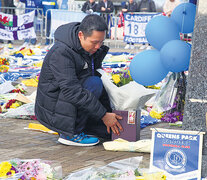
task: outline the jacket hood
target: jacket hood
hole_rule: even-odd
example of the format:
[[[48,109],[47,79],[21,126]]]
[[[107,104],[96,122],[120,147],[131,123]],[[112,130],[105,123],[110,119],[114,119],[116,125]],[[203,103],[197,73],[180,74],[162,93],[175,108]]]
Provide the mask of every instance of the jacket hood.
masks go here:
[[[57,30],[55,32],[54,36],[56,41],[59,41],[63,43],[77,51],[77,50],[81,49],[80,41],[79,40],[78,35],[78,31],[80,23],[78,22],[72,22],[74,23],[69,23],[61,26],[57,28]]]

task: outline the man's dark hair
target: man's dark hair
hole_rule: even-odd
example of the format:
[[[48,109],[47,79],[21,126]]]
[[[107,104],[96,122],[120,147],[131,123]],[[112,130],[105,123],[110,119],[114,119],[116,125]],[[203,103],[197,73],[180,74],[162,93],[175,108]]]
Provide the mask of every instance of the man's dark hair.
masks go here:
[[[107,31],[108,29],[107,25],[104,19],[100,16],[95,14],[90,14],[92,15],[87,15],[82,21],[79,27],[79,31],[82,31],[85,37],[87,37],[91,36],[93,30],[100,31]]]

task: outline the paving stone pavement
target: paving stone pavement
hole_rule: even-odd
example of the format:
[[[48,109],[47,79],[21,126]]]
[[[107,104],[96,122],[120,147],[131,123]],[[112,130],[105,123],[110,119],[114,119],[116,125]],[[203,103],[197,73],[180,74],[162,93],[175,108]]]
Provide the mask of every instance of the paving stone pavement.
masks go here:
[[[0,119],[0,161],[3,161],[15,158],[26,159],[34,159],[38,158],[46,160],[53,160],[57,161],[62,165],[63,171],[63,176],[66,176],[72,172],[85,168],[93,166],[98,167],[103,166],[113,161],[119,160],[131,157],[139,156],[143,156],[143,160],[140,167],[149,168],[150,155],[147,153],[123,152],[119,152],[107,151],[103,148],[102,142],[96,146],[88,147],[81,147],[67,146],[60,144],[57,140],[59,136],[36,131],[23,129],[30,123],[39,123],[33,120],[11,119]],[[149,126],[141,130],[141,139],[146,139],[151,138],[151,132],[150,128],[155,127],[161,127],[167,128],[169,127],[167,123],[160,123],[155,125]]]

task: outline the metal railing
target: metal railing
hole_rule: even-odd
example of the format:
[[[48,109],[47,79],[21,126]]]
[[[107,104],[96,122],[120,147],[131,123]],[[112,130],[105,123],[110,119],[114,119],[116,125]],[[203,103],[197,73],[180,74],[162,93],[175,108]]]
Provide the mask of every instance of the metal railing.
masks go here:
[[[0,8],[1,12],[5,13],[7,12],[14,13],[15,10],[20,10],[23,12],[27,12],[35,10],[36,11],[36,15],[34,21],[35,32],[38,38],[39,37],[42,44],[43,39],[46,38],[54,38],[50,36],[49,37],[46,33],[48,29],[47,25],[48,21],[48,13],[52,11],[56,11],[63,14],[61,18],[63,18],[59,20],[64,22],[60,22],[59,21],[60,25],[65,23],[72,22],[76,21],[74,17],[71,14],[72,20],[70,21],[67,19],[64,20],[64,14],[70,14],[74,12],[75,13],[81,13],[80,8],[81,10],[81,7],[75,8],[71,8],[74,6],[69,6],[70,11],[66,10],[56,9],[51,9],[46,12],[46,16],[44,17],[43,13],[43,9],[35,8],[24,8],[6,7],[2,7]],[[116,49],[117,46],[118,48],[121,43],[123,44],[123,38],[120,36],[122,35],[118,36],[117,35],[120,30],[118,26],[119,16],[119,14],[116,15],[113,13],[108,14],[102,13],[101,16],[105,16],[106,22],[107,22],[109,31],[108,31],[106,40],[105,41],[106,44],[113,43]],[[192,39],[187,35],[181,35],[181,39],[189,42]],[[151,14],[149,13],[143,13],[136,12],[132,14]],[[72,5],[72,3],[68,3],[71,5]],[[113,32],[112,30],[113,27]],[[186,38],[187,36],[187,40]]]
[[[81,12],[82,7],[85,2],[86,1],[75,1],[71,2],[73,1],[68,1],[68,10],[71,11]]]

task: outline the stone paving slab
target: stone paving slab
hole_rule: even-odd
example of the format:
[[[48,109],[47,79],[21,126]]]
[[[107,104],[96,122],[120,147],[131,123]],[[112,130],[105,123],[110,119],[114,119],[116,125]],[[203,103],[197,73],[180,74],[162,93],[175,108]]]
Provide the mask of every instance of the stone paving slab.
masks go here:
[[[111,162],[127,158],[138,156],[143,156],[143,160],[140,167],[145,168],[149,168],[150,154],[146,153],[124,152],[120,152],[106,151],[102,145],[103,141],[96,146],[88,147],[81,147],[67,146],[60,144],[57,140],[59,136],[50,134],[32,130],[25,129],[23,128],[28,127],[29,123],[37,123],[39,122],[34,120],[14,119],[0,119],[0,162],[15,158],[26,159],[38,159],[51,160],[59,162],[62,166],[63,172],[64,177],[68,175],[73,172],[90,167],[98,167],[103,166]],[[141,130],[141,139],[151,139],[151,132],[150,128],[172,128],[166,123],[158,123],[158,124],[149,126]],[[27,91],[27,95],[29,95],[37,89],[33,87],[28,87]],[[21,79],[18,80],[20,83]]]
[[[53,160],[57,161],[62,165],[63,171],[63,175],[66,176],[72,172],[92,166],[97,167],[103,166],[113,161],[119,160],[131,157],[139,156],[143,156],[144,159],[141,165],[144,168],[148,168],[149,166],[150,155],[146,153],[124,152],[105,151],[103,147],[102,142],[96,146],[88,147],[81,147],[67,146],[60,144],[57,140],[59,136],[46,133],[36,131],[32,130],[28,130],[24,129],[30,123],[39,123],[33,120],[11,119],[0,119],[0,161],[8,160],[14,158],[27,159],[38,158],[48,160]],[[149,126],[141,130],[141,139],[146,139],[151,138],[151,127],[164,127],[169,128],[168,123],[160,123],[155,125]]]

